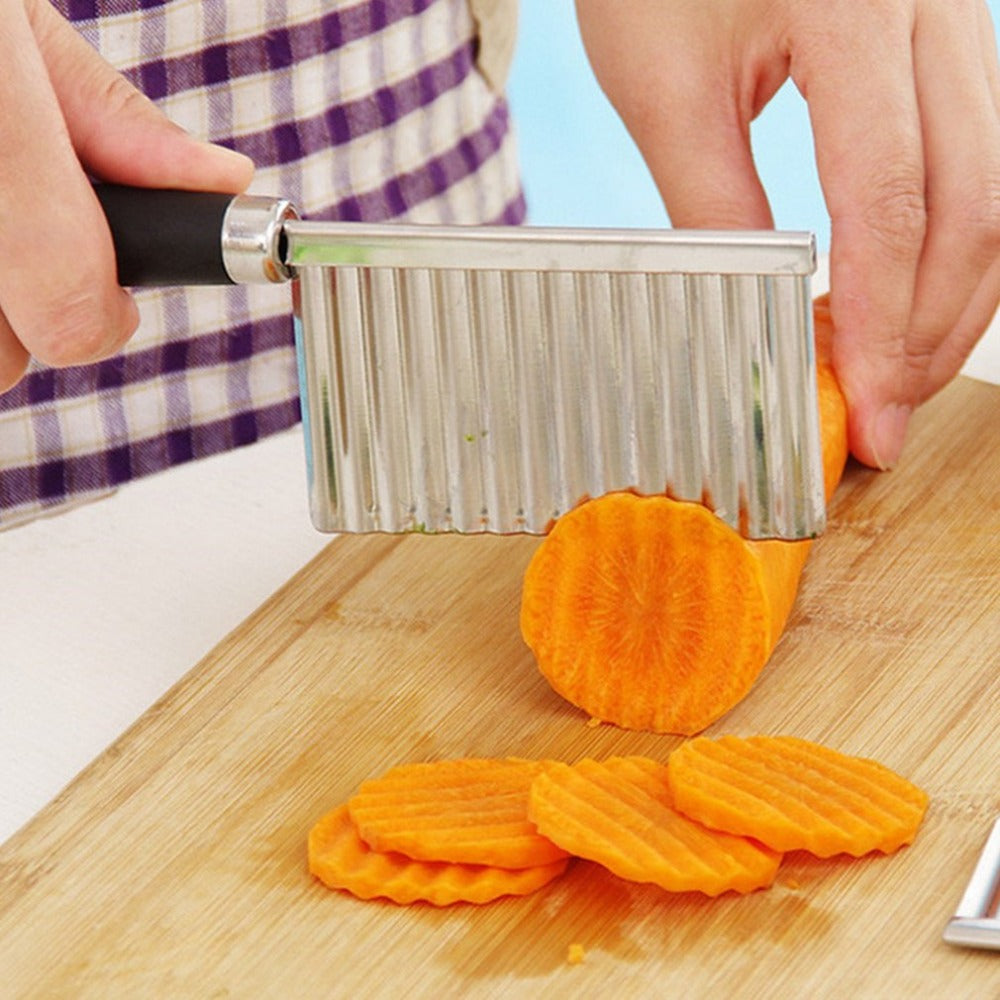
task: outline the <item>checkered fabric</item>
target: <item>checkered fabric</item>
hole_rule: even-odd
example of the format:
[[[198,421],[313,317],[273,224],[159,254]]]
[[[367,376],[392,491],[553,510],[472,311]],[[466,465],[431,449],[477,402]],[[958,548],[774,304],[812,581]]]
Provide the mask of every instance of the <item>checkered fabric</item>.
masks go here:
[[[258,166],[252,192],[287,197],[310,219],[402,219],[424,223],[519,223],[525,214],[506,105],[477,69],[478,31],[466,0],[54,0],[54,4],[105,57],[188,131],[248,154]],[[293,425],[300,417],[288,286],[232,288],[188,288],[137,292],[141,328],[121,355],[97,364],[57,370],[34,364],[22,382],[0,397],[0,529],[109,491],[124,482],[196,458],[240,446]]]

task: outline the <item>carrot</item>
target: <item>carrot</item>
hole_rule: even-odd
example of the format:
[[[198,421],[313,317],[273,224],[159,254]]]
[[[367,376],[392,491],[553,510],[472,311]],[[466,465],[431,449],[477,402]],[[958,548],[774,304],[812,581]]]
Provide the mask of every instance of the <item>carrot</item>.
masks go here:
[[[685,733],[701,730],[747,693],[767,656],[770,621],[762,568],[739,536],[702,505],[617,492],[586,503],[561,517],[533,556],[524,581],[520,626],[542,672],[557,692],[590,715],[628,728]]]
[[[617,757],[601,762],[587,758],[575,764],[549,763],[532,783],[528,813],[540,831],[571,854],[597,862],[620,877],[631,881],[655,884],[668,891],[699,891],[712,897],[728,890],[744,893],[772,884],[781,855],[745,838],[712,831],[682,815],[672,807],[666,766],[642,757]]]
[[[833,327],[828,294],[815,300],[813,308],[817,371],[818,406],[823,458],[825,497],[829,501],[839,485],[848,456],[846,402],[834,372],[832,358]],[[772,649],[781,636],[797,595],[800,577],[812,545],[811,541],[789,542],[777,540],[746,540],[746,544],[760,559],[772,613],[770,642]]]
[[[348,803],[350,816],[363,840],[375,851],[396,851],[416,860],[491,865],[504,868],[517,869],[549,864],[565,857],[565,852],[537,832],[527,816],[528,793],[532,781],[546,763],[519,759],[470,758],[402,765],[362,784]]]
[[[542,672],[555,691],[593,717],[628,728],[692,735],[720,718],[748,693],[781,635],[794,602],[811,542],[747,541],[701,505],[658,496],[613,493],[586,502],[559,518],[537,549],[523,578],[520,629]],[[830,364],[831,323],[828,308],[822,299],[814,308],[825,487],[828,499],[836,488],[847,460],[846,407]]]
[[[844,853],[857,857],[875,850],[889,853],[913,841],[928,804],[926,793],[875,760],[846,755],[819,744],[788,736],[722,737],[715,740],[701,737],[687,742],[670,754],[667,769],[676,807],[692,818],[715,829],[755,838],[778,851],[805,850],[822,858]]]
[[[309,870],[326,885],[365,899],[384,898],[399,903],[423,901],[442,906],[461,901],[483,903],[504,895],[527,895],[561,875],[573,855],[598,863],[620,877],[677,892],[697,891],[713,897],[727,891],[745,893],[772,885],[784,851],[805,850],[822,857],[893,851],[913,840],[928,805],[926,793],[874,760],[848,756],[816,743],[788,736],[693,738],[671,753],[666,764],[641,756],[584,759],[572,765],[552,760],[466,759],[400,766],[361,786],[359,794],[322,817],[309,832]],[[352,817],[352,807],[378,830],[379,836],[427,856],[421,860],[394,849],[374,847]],[[457,855],[498,857],[502,864],[446,860]],[[583,960],[582,946],[573,945],[570,961]]]
[[[455,864],[444,862],[418,862],[398,853],[373,851],[360,839],[346,807],[343,803],[323,817],[311,828],[308,840],[309,871],[330,888],[344,890],[362,899],[385,898],[400,904],[424,901],[441,907],[458,902],[485,903],[506,895],[526,895],[542,887],[560,875],[568,865],[566,857],[543,865],[516,870],[484,866]]]

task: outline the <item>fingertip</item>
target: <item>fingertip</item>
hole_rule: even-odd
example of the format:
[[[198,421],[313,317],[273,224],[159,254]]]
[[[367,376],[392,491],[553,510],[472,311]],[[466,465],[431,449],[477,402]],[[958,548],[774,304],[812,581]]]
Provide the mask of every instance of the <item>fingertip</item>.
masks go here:
[[[0,311],[0,394],[3,394],[18,384],[26,372],[30,361],[30,355],[14,334],[4,315]]]
[[[118,354],[137,331],[141,318],[137,303],[129,290],[117,286],[107,315],[115,317],[102,328],[100,337],[89,351],[82,347],[77,356],[69,363],[78,364],[92,364]]]
[[[255,170],[255,165],[252,159],[246,155],[228,147],[210,143],[203,143],[209,152],[218,175],[216,183],[209,186],[215,189],[238,193],[244,191],[251,183]]]
[[[53,368],[92,364],[117,354],[137,330],[140,320],[139,309],[130,293],[112,282],[102,288],[92,284],[81,291],[65,288],[59,301],[48,300],[39,312],[22,311],[17,324],[18,337],[33,357]]]
[[[152,121],[143,150],[138,155],[118,162],[103,164],[100,174],[106,180],[143,187],[159,188],[170,187],[237,194],[246,190],[254,177],[255,165],[250,157],[230,147],[200,139],[161,116],[157,110],[157,118]]]
[[[912,413],[912,407],[906,403],[892,402],[883,406],[857,429],[855,445],[852,450],[856,458],[872,468],[882,471],[890,470],[898,465],[904,448],[907,431]]]
[[[140,313],[136,302],[133,296],[127,289],[119,288],[120,321],[119,326],[120,334],[120,340],[116,350],[120,348],[126,341],[132,337],[137,330],[140,322]]]

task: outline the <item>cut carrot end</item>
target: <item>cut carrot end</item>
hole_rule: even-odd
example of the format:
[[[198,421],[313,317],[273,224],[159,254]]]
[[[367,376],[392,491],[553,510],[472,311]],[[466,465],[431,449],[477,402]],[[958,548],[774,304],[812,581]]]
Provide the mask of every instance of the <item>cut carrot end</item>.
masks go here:
[[[748,692],[770,653],[770,616],[760,560],[742,538],[704,506],[663,497],[639,497],[630,493],[614,493],[586,503],[561,517],[536,551],[524,578],[520,622],[522,634],[544,676],[559,694],[594,717],[625,727],[689,735],[700,731],[734,706]]]

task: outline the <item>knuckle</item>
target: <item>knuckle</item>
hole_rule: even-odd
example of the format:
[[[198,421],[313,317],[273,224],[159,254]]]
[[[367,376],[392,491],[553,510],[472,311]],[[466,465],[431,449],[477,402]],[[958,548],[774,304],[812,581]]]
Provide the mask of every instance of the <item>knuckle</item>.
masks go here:
[[[955,225],[966,241],[967,250],[989,263],[1000,254],[1000,168],[984,176],[975,179],[967,192],[963,194],[956,212]]]
[[[912,257],[919,253],[927,231],[928,217],[923,181],[905,173],[885,175],[877,184],[864,221],[868,229],[880,243],[885,251],[904,257]]]
[[[104,81],[101,87],[103,106],[111,112],[120,115],[129,115],[135,113],[148,113],[153,106],[148,98],[134,87],[122,76],[115,74],[110,76]]]
[[[10,343],[0,345],[0,394],[5,392],[17,385],[27,370],[30,357],[20,344],[11,337]]]

